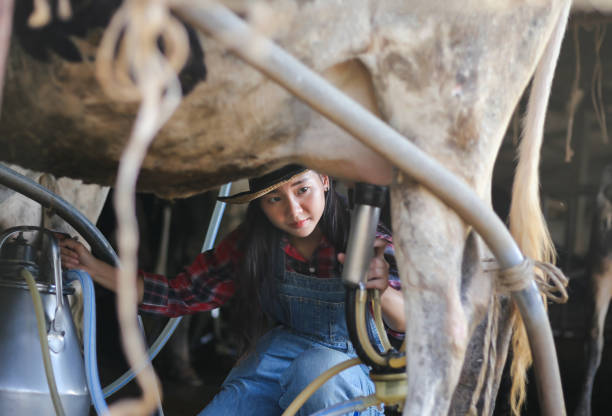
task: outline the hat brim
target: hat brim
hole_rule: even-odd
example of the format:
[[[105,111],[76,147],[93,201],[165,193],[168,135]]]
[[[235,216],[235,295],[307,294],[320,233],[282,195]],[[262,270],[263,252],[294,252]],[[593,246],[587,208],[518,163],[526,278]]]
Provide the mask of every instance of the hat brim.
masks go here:
[[[309,169],[305,169],[296,173],[291,176],[276,183],[266,188],[256,191],[245,191],[231,196],[225,197],[217,197],[217,200],[221,201],[221,202],[237,204],[240,203],[246,203],[265,195],[266,194],[291,181],[296,177],[301,175]]]

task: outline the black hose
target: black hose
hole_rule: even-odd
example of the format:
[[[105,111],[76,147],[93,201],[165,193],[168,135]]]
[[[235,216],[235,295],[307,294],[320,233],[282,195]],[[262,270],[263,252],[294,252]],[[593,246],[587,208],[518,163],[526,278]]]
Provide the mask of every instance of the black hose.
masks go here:
[[[91,246],[94,253],[103,260],[118,267],[119,263],[119,259],[113,248],[101,232],[81,213],[69,203],[39,184],[0,163],[0,183],[14,190],[39,203],[43,206],[51,209],[59,216],[69,224],[79,233],[80,233]]]

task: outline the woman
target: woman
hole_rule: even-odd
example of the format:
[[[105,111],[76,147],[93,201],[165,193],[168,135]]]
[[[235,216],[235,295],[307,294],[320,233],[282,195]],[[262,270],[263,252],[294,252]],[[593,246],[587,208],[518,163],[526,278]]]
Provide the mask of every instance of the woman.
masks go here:
[[[173,279],[140,271],[138,282],[141,309],[172,316],[214,309],[233,297],[241,320],[246,353],[226,378],[220,391],[199,415],[279,415],[306,386],[321,373],[332,366],[356,356],[348,337],[344,311],[344,288],[339,276],[348,237],[349,214],[345,203],[335,191],[330,178],[298,165],[290,165],[249,181],[249,190],[221,200],[231,203],[249,203],[245,221],[213,250],[200,254],[190,267]],[[384,256],[385,249],[392,256],[390,235],[379,231],[375,245],[376,254],[371,262],[367,277],[367,287],[381,290],[383,318],[392,335],[399,336],[404,327],[403,301],[396,276],[391,280],[393,288],[389,288],[389,265]],[[374,393],[374,388],[365,366],[358,366],[344,371],[327,382],[305,403],[299,414],[307,415],[345,400]],[[113,267],[96,259],[78,242],[67,239],[61,242],[63,267],[84,269],[99,283],[112,290],[116,290],[116,272]],[[382,415],[380,410],[371,407],[363,415]]]

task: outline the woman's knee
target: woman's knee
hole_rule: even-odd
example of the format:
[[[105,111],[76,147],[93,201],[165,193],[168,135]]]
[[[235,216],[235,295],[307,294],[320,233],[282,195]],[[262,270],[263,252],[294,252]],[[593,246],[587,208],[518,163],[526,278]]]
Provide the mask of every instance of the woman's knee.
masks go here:
[[[306,351],[295,359],[293,363],[281,377],[281,387],[283,394],[279,403],[282,408],[286,408],[297,395],[316,378],[325,371],[334,366],[351,358],[346,354],[329,348],[316,348]],[[303,407],[304,414],[312,413],[321,409],[348,399],[373,393],[373,384],[362,366],[356,366],[344,370],[323,384],[309,399]]]
[[[290,367],[286,373],[292,373],[292,379],[310,380],[306,383],[309,383],[325,371],[336,365],[353,358],[342,352],[334,350],[330,348],[320,347],[322,348],[312,348],[305,351],[293,361]]]
[[[198,416],[213,416],[231,414],[254,414],[259,415],[276,414],[280,414],[281,410],[278,405],[278,400],[280,393],[278,387],[265,383],[257,383],[250,380],[234,380],[236,381],[224,384],[221,390],[205,408],[201,412]]]

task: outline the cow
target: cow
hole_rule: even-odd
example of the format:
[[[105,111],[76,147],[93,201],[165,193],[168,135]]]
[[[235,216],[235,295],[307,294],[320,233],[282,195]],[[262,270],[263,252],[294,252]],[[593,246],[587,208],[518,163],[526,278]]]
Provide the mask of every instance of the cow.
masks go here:
[[[81,180],[76,180],[68,178],[57,178],[48,173],[37,172],[14,165],[4,165],[10,169],[32,180],[60,197],[70,204],[94,224],[101,212],[109,190],[109,186],[102,186],[95,184],[86,184]],[[50,207],[46,207],[19,192],[0,184],[0,232],[15,226],[26,225],[39,226],[78,237],[79,233],[61,218]],[[87,244],[81,235],[81,241]]]
[[[37,226],[77,237],[87,245],[87,241],[69,224],[63,219],[49,206],[44,206],[14,189],[9,188],[0,183],[0,233],[12,227],[19,226]],[[109,190],[109,186],[102,186],[95,184],[86,184],[82,181],[68,178],[57,178],[50,174],[29,170],[16,165],[3,165],[18,174],[22,175],[52,192],[73,206],[75,210],[79,212],[92,223],[96,222],[101,212]],[[71,307],[76,323],[78,333],[80,336],[82,327],[81,323],[83,301],[77,292],[77,296],[71,297]]]
[[[586,368],[580,400],[575,413],[578,416],[584,416],[591,415],[591,399],[595,377],[600,364],[604,345],[604,333],[605,321],[612,293],[612,165],[607,165],[602,172],[599,189],[596,196],[595,211],[592,222],[590,244],[588,255],[588,274],[590,281],[592,305],[589,329],[586,339],[587,355]]]
[[[397,170],[382,157],[230,53],[213,38],[201,34],[184,38],[202,46],[206,80],[193,85],[151,146],[139,174],[138,187],[168,197],[185,196],[242,177],[256,175],[292,161],[344,179],[391,185],[392,221],[408,316],[407,363],[408,385],[404,414],[491,413],[514,319],[506,298],[495,295],[494,278],[482,263],[491,254],[479,235],[431,192]],[[260,25],[281,46],[361,104],[463,180],[489,205],[494,160],[509,120],[556,26],[562,34],[568,2],[559,0],[485,1],[366,1],[304,2],[280,0],[266,3],[232,2],[234,9]],[[139,108],[133,103],[111,101],[95,80],[94,60],[102,29],[95,25],[91,30],[65,26],[59,40],[40,36],[27,45],[35,50],[51,40],[62,46],[46,50],[45,60],[36,59],[15,36],[7,63],[5,93],[0,124],[0,142],[5,160],[61,175],[76,176],[95,183],[112,184],[128,131]],[[524,250],[529,257],[545,259],[539,237],[527,235],[533,246]],[[533,150],[524,146],[522,159],[537,167],[537,145]],[[537,191],[537,182],[518,179],[516,190]],[[515,342],[514,357],[524,357],[525,343]],[[73,52],[73,61],[62,60],[52,50]],[[520,403],[521,387],[514,387],[516,403]],[[525,369],[525,361],[513,371],[520,375]],[[45,148],[44,155],[27,151],[35,148]],[[540,214],[523,218],[538,221]],[[525,228],[543,230],[528,223]],[[75,17],[84,15],[75,8]],[[541,99],[547,91],[537,91]]]

